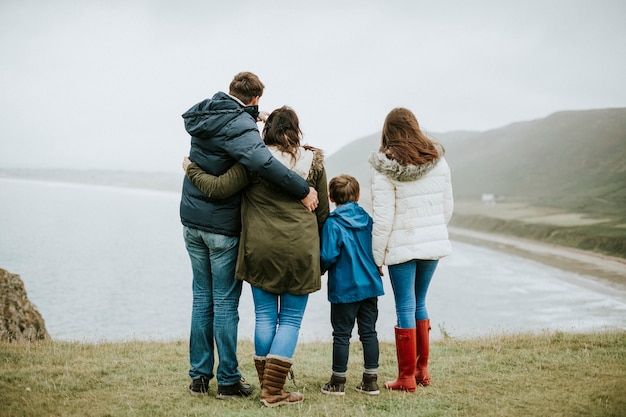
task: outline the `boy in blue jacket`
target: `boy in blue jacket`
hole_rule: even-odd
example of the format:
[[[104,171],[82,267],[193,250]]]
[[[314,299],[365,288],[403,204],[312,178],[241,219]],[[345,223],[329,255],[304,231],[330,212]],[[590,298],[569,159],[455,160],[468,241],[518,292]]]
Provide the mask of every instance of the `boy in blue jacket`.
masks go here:
[[[360,185],[354,177],[347,175],[340,175],[329,181],[329,198],[337,207],[328,217],[323,227],[321,241],[321,266],[323,272],[328,271],[328,299],[331,304],[331,322],[333,329],[333,355],[331,380],[320,389],[324,394],[335,395],[345,395],[345,387],[350,340],[356,320],[364,355],[364,371],[362,380],[355,389],[362,393],[372,395],[380,394],[377,382],[379,347],[376,329],[376,323],[378,316],[378,297],[384,294],[382,280],[372,255],[372,218],[358,203],[360,195]]]

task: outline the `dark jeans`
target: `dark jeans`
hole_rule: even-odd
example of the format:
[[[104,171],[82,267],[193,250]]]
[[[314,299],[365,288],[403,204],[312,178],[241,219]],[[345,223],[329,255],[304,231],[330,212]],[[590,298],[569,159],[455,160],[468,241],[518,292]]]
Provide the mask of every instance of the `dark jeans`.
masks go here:
[[[378,301],[377,296],[353,303],[331,304],[331,322],[333,329],[333,358],[332,371],[340,373],[346,372],[349,354],[350,339],[356,320],[358,327],[358,331],[363,348],[365,369],[377,369],[379,365],[379,346],[376,329],[376,324],[378,316]]]

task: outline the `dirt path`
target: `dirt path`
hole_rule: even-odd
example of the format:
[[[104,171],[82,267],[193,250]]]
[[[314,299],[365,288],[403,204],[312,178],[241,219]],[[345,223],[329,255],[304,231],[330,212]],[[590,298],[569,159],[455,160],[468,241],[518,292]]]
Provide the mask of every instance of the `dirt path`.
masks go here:
[[[626,289],[626,259],[608,256],[592,252],[548,244],[527,239],[450,227],[449,231],[451,239],[487,247],[512,253],[566,270],[598,278],[622,289]]]

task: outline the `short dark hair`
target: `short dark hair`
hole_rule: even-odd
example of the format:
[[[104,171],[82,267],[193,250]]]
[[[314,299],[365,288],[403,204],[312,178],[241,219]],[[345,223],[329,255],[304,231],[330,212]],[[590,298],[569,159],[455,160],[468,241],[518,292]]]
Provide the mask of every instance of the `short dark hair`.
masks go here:
[[[229,90],[229,94],[236,97],[245,104],[249,103],[257,96],[262,96],[264,88],[264,84],[260,80],[258,76],[250,72],[240,72],[235,76],[230,84]]]
[[[342,174],[331,179],[329,183],[329,194],[330,196],[336,204],[344,204],[348,202],[356,202],[360,194],[360,186],[358,180],[354,177],[346,174]]]

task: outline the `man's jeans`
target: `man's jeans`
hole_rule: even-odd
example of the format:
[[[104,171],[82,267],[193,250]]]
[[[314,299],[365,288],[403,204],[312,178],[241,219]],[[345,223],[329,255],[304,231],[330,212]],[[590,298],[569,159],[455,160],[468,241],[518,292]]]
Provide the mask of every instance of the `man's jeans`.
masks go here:
[[[217,368],[217,380],[219,385],[229,385],[237,383],[242,377],[238,369],[238,360],[236,354],[239,317],[238,308],[243,282],[235,280],[234,276],[237,257],[239,237],[220,235],[184,226],[184,238],[187,250],[190,257],[193,274],[193,301],[189,350],[191,368],[188,375],[193,379],[203,376],[213,378],[214,358],[214,341],[219,355],[219,364]]]
[[[257,287],[252,286],[252,293],[255,306],[255,355],[260,356],[266,356],[270,354],[291,358],[295,350],[298,338],[299,330],[308,300],[308,295],[276,294],[269,293]]]
[[[397,317],[397,327],[402,328],[416,328],[416,320],[424,320],[429,318],[426,306],[426,297],[428,288],[438,263],[438,260],[414,260],[400,264],[388,266],[389,273],[394,295]]]

